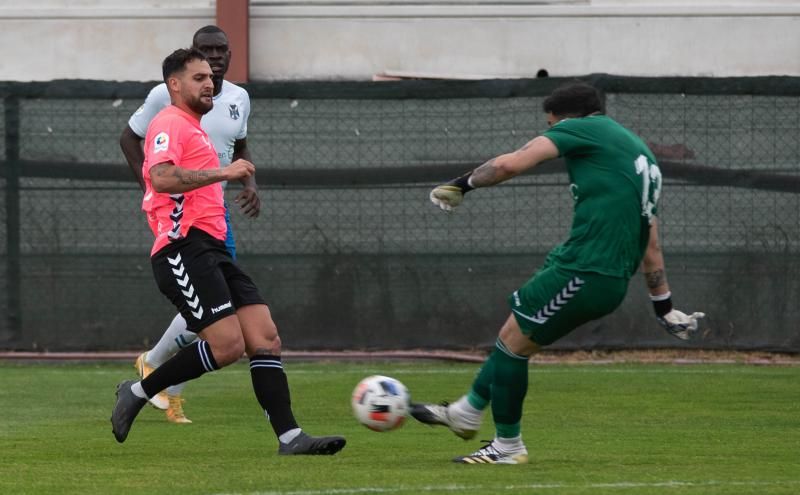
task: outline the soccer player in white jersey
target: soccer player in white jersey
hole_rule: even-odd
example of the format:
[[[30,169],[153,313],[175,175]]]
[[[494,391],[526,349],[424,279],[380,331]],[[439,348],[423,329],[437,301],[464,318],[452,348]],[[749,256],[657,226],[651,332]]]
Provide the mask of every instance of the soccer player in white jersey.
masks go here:
[[[200,29],[194,34],[192,46],[205,54],[212,69],[214,86],[213,109],[202,117],[201,126],[211,139],[218,155],[221,168],[238,159],[252,161],[246,141],[248,119],[250,111],[250,100],[246,90],[224,79],[229,66],[231,54],[227,36],[218,26],[210,25]],[[120,146],[143,191],[145,187],[142,172],[144,157],[142,145],[149,123],[162,109],[170,104],[170,96],[166,86],[163,82],[151,90],[144,103],[131,117],[120,139]],[[189,345],[197,338],[195,334],[188,331],[186,321],[177,313],[156,346],[138,356],[135,365],[142,379],[162,364],[180,349]],[[181,395],[184,383],[170,387],[149,400],[154,406],[165,411],[167,419],[171,422],[180,424],[191,423],[183,411]],[[255,217],[259,215],[260,205],[254,175],[242,180],[243,188],[234,201],[246,216]],[[232,257],[236,259],[235,241],[230,222],[230,213],[226,205],[227,236],[225,244]]]

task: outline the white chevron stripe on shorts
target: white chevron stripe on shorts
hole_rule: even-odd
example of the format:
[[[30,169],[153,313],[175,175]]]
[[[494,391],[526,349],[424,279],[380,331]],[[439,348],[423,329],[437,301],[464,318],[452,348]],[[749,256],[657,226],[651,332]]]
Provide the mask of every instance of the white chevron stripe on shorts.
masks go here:
[[[199,299],[199,295],[195,294],[195,290],[190,281],[188,273],[185,273],[185,267],[181,260],[180,252],[174,259],[167,256],[168,262],[173,266],[172,271],[178,284],[183,289],[180,289],[187,303],[192,310],[191,313],[198,321],[202,318],[204,311]]]
[[[552,317],[561,309],[580,291],[585,281],[576,276],[568,282],[566,286],[558,293],[534,315],[527,315],[515,309],[512,309],[513,312],[528,320],[538,324],[542,324],[546,323],[548,319]]]

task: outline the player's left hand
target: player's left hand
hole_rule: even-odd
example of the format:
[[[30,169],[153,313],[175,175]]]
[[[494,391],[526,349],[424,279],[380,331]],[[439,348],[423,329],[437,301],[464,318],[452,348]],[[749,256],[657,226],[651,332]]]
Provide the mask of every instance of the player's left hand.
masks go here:
[[[252,218],[259,217],[261,203],[255,187],[245,187],[236,197],[234,201],[238,204],[243,214]]]
[[[673,309],[661,317],[657,317],[658,322],[664,327],[669,334],[681,340],[690,340],[692,336],[697,330],[699,325],[698,320],[706,316],[701,312],[695,312],[689,315],[675,309]]]
[[[470,182],[472,171],[457,178],[436,187],[432,190],[429,197],[432,203],[444,210],[449,212],[462,203],[466,193],[474,189]]]
[[[462,203],[464,197],[464,193],[460,187],[449,184],[443,184],[433,189],[430,194],[430,199],[435,205],[439,206],[442,210],[451,211]]]

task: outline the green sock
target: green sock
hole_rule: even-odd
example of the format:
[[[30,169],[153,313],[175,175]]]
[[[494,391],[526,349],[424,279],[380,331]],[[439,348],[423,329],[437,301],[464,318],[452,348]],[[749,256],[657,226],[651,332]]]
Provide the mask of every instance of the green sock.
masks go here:
[[[501,438],[513,438],[519,436],[521,431],[521,422],[523,402],[527,392],[528,384],[528,358],[514,354],[506,348],[504,344],[497,339],[497,348],[493,354],[494,358],[494,375],[491,388],[492,410],[497,436]]]
[[[486,360],[478,373],[467,396],[467,400],[471,406],[479,410],[484,410],[488,405],[491,400],[491,386],[494,376],[494,365],[495,355],[499,352],[496,348]]]

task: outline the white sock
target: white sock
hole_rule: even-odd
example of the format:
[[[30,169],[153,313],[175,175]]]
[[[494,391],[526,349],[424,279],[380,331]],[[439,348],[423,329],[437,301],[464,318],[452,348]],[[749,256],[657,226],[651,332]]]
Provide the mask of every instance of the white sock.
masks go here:
[[[294,428],[285,432],[279,436],[279,440],[281,443],[288,444],[293,440],[302,432],[302,428]]]
[[[185,382],[180,384],[169,386],[166,390],[167,394],[171,396],[174,396],[181,395],[186,384]]]
[[[479,419],[484,411],[477,409],[470,404],[468,400],[466,395],[464,395],[455,402],[451,404],[451,407],[460,415],[468,417],[472,419]]]
[[[502,452],[515,454],[516,453],[523,452],[527,453],[525,446],[521,439],[521,435],[513,438],[507,438],[495,437],[494,442],[497,449]]]
[[[145,357],[148,364],[155,368],[159,367],[171,357],[180,349],[187,346],[196,340],[197,335],[186,330],[187,327],[186,322],[180,314],[177,314],[168,327],[156,345],[149,351]]]
[[[132,385],[131,388],[132,393],[138,397],[144,399],[148,399],[148,398],[141,385],[140,381]]]

